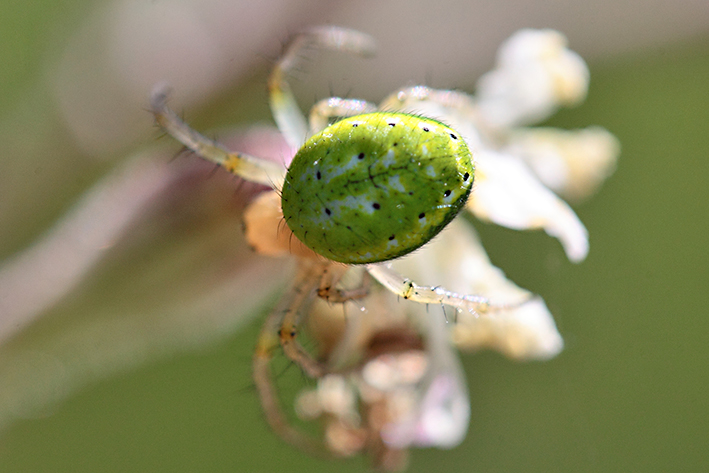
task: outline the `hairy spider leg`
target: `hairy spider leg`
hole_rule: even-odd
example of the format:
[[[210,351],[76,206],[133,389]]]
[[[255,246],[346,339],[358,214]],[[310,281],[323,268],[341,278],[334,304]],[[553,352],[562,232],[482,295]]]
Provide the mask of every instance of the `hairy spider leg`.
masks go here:
[[[271,73],[268,82],[271,108],[277,125],[288,143],[294,149],[298,149],[308,137],[308,130],[305,117],[297,104],[287,80],[287,75],[298,64],[301,54],[307,49],[326,49],[346,51],[364,56],[372,54],[375,48],[374,41],[370,36],[353,30],[334,27],[316,27],[297,35],[291,42]],[[281,189],[285,175],[285,169],[281,165],[242,153],[229,151],[219,144],[192,129],[167,107],[168,87],[163,84],[155,88],[151,96],[151,108],[157,124],[169,134],[198,155],[225,168],[230,172],[249,181],[270,186],[276,190]]]
[[[279,341],[285,355],[295,363],[311,378],[319,378],[325,374],[326,368],[322,363],[312,357],[297,341],[298,329],[304,310],[310,306],[318,288],[326,267],[332,263],[325,261],[303,260],[299,262],[298,272],[295,277],[296,282],[290,290],[285,300],[286,305],[279,316],[280,322],[280,327],[263,326],[268,330],[277,329],[274,333],[278,335]]]
[[[530,301],[537,296],[532,295],[512,304],[495,304],[485,297],[474,295],[456,293],[439,286],[421,286],[395,272],[389,264],[367,264],[367,271],[370,275],[391,292],[407,300],[419,303],[451,306],[457,310],[464,310],[477,315],[486,315],[491,312],[514,309]]]
[[[375,104],[359,99],[346,99],[338,97],[332,97],[318,101],[311,109],[309,115],[310,133],[312,135],[322,130],[328,126],[331,118],[342,118],[354,116],[362,114],[375,112],[379,109]]]
[[[474,115],[473,111],[475,107],[474,102],[471,96],[463,92],[453,90],[435,89],[425,86],[411,86],[402,88],[386,97],[381,103],[379,108],[383,110],[400,110],[413,107],[418,103],[428,101],[438,104],[446,108],[457,110],[472,119]]]
[[[253,376],[267,421],[274,431],[294,446],[322,455],[326,450],[324,445],[290,425],[280,405],[271,373],[270,362],[276,349],[280,345],[285,355],[305,372],[310,378],[319,379],[327,373],[327,367],[312,357],[296,340],[298,326],[303,313],[309,308],[316,294],[320,292],[323,284],[335,284],[349,267],[327,261],[316,261],[308,259],[301,259],[293,282],[275,309],[269,315],[260,332],[253,358]],[[358,297],[368,292],[367,282],[363,281],[362,288],[353,289],[352,294]],[[333,292],[344,301],[349,300],[348,291]]]
[[[368,56],[373,54],[375,49],[375,41],[369,35],[353,30],[330,26],[311,28],[295,36],[286,48],[282,56],[276,64],[268,80],[268,86],[271,108],[276,124],[290,146],[294,149],[299,149],[309,136],[306,118],[297,103],[287,80],[287,76],[298,64],[303,53],[309,49],[320,50],[325,49],[350,52],[362,56]]]
[[[275,189],[281,189],[285,176],[286,170],[279,164],[242,153],[228,151],[224,147],[194,130],[178,117],[166,104],[168,93],[167,87],[162,85],[155,88],[151,96],[151,108],[157,124],[170,135],[202,158],[221,166],[231,173],[249,181],[273,187]]]
[[[362,275],[362,281],[357,287],[350,289],[342,289],[335,286],[339,281],[351,267],[346,265],[338,264],[330,264],[323,272],[318,290],[318,296],[330,303],[344,303],[351,300],[360,299],[366,297],[369,293],[371,285],[371,276],[365,271]]]
[[[365,297],[369,292],[369,276],[364,276],[359,286],[352,289],[345,290],[334,287],[348,270],[348,266],[326,260],[320,260],[300,259],[299,264],[299,271],[295,278],[297,282],[293,289],[294,294],[289,297],[290,302],[282,313],[281,325],[278,333],[281,345],[285,355],[295,363],[309,376],[313,378],[319,378],[326,374],[327,368],[324,364],[312,357],[296,339],[303,314],[303,309],[311,303],[314,296],[316,295],[330,302],[343,303],[351,300]]]
[[[313,292],[318,286],[320,276],[317,271],[316,265],[304,265],[299,267],[296,277],[279,304],[269,315],[260,332],[253,358],[253,379],[259,395],[265,416],[271,428],[287,442],[297,447],[316,454],[321,454],[326,451],[323,445],[315,439],[304,434],[289,423],[281,407],[271,372],[270,362],[276,349],[281,343],[279,332],[285,314],[289,312],[297,312],[303,309],[303,304],[309,301]]]

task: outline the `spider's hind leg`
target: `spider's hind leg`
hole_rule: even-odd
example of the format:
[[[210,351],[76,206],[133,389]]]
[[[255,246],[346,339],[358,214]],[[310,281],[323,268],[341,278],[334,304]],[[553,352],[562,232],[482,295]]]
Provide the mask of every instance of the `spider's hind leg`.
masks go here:
[[[364,275],[360,285],[352,289],[341,289],[335,286],[350,268],[330,261],[319,261],[303,260],[294,285],[284,300],[285,305],[281,309],[280,327],[277,331],[284,354],[300,367],[311,378],[319,378],[327,373],[327,367],[316,359],[295,340],[299,333],[304,311],[310,306],[313,299],[316,295],[330,302],[341,303],[351,300],[363,298],[369,293],[369,285],[371,281],[369,275]]]
[[[328,450],[321,442],[307,435],[290,424],[281,406],[273,378],[271,364],[275,351],[281,347],[285,355],[311,379],[320,379],[328,373],[328,367],[304,349],[296,339],[299,333],[302,319],[306,317],[314,299],[318,296],[333,302],[342,302],[367,296],[371,278],[364,273],[360,286],[350,289],[334,288],[350,267],[326,261],[301,259],[294,280],[279,304],[269,315],[260,332],[253,360],[253,377],[267,421],[274,431],[292,445],[315,454],[325,454]]]
[[[302,259],[299,263],[299,268],[293,283],[263,330],[262,335],[266,337],[277,337],[285,355],[303,370],[309,377],[317,379],[323,376],[326,372],[325,366],[304,349],[296,339],[304,312],[310,307],[320,283],[324,271],[328,263]]]
[[[265,348],[271,343],[263,339],[263,333],[253,360],[253,380],[258,392],[264,414],[269,425],[274,432],[293,446],[312,453],[322,453],[324,449],[317,440],[307,435],[291,425],[282,409],[271,371],[270,363],[273,357],[273,347]]]
[[[266,419],[273,430],[290,444],[314,454],[323,454],[326,450],[321,443],[305,434],[290,424],[281,407],[271,370],[271,361],[280,344],[288,358],[303,369],[309,377],[318,378],[324,374],[324,366],[314,359],[295,341],[296,331],[296,323],[299,318],[298,314],[310,305],[320,281],[322,269],[320,265],[307,262],[300,265],[295,280],[279,304],[269,315],[261,329],[253,359],[253,377]]]

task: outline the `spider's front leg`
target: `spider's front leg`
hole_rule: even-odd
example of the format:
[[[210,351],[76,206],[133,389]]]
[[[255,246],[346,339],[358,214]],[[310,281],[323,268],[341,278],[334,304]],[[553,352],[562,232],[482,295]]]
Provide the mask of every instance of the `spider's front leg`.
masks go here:
[[[374,112],[378,109],[376,105],[364,100],[356,99],[347,99],[336,97],[332,97],[318,101],[311,109],[309,120],[311,135],[317,133],[327,127],[330,123],[330,119],[338,117],[343,118]]]
[[[369,35],[353,30],[337,27],[328,26],[311,28],[295,36],[274,68],[269,78],[268,85],[271,109],[279,129],[290,146],[295,149],[299,149],[308,137],[308,130],[306,119],[297,103],[287,80],[288,73],[296,68],[303,52],[312,49],[319,50],[326,49],[340,51],[345,51],[364,56],[373,54],[375,47],[374,41]]]
[[[485,297],[474,295],[457,293],[438,286],[421,286],[397,273],[387,264],[367,264],[367,271],[370,275],[391,292],[407,300],[425,304],[445,305],[477,315],[485,315],[491,312],[516,308],[533,299],[533,295],[512,304],[495,304]]]
[[[474,114],[475,104],[471,96],[463,92],[453,90],[435,89],[425,86],[413,86],[403,88],[386,97],[379,106],[380,109],[392,109],[396,110],[409,109],[415,110],[416,106],[424,102],[429,102],[434,103],[442,107],[458,111],[469,116]]]
[[[161,85],[155,88],[151,95],[151,110],[155,118],[156,123],[166,132],[200,157],[223,167],[233,174],[249,181],[281,189],[286,170],[279,164],[242,153],[228,151],[224,147],[194,130],[179,118],[167,105],[168,91],[167,86]]]

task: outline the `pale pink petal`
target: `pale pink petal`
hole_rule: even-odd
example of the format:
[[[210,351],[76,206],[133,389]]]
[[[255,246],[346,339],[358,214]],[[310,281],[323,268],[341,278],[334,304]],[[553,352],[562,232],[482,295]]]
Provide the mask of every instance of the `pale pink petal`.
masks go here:
[[[426,375],[416,388],[417,397],[415,407],[410,410],[409,415],[387,425],[382,432],[383,439],[391,445],[400,448],[409,446],[451,448],[460,444],[466,436],[470,421],[470,401],[463,371],[458,356],[450,342],[447,323],[444,317],[427,313],[420,306],[416,307],[419,323],[426,327],[424,336],[428,361],[428,369]]]
[[[15,419],[37,415],[41,410],[95,380],[175,352],[192,349],[229,335],[258,312],[266,297],[283,284],[290,273],[291,263],[264,258],[250,252],[241,232],[241,208],[257,188],[191,155],[170,162],[170,155],[152,152],[136,156],[95,185],[42,239],[0,267],[0,430]],[[264,128],[235,140],[234,147],[279,160],[285,144],[280,136]]]
[[[128,226],[150,200],[163,191],[176,177],[178,168],[166,166],[162,163],[144,159],[126,160],[124,166],[94,186],[43,238],[21,253],[16,255],[0,267],[0,342],[16,333],[78,284],[86,273],[121,236]]]

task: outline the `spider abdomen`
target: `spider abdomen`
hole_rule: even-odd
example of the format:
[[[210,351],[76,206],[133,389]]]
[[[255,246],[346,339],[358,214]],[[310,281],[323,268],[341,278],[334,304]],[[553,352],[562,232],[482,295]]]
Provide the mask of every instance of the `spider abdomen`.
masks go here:
[[[360,264],[384,261],[405,255],[426,243],[442,230],[462,209],[471,191],[474,173],[471,154],[466,144],[457,132],[435,120],[407,114],[378,112],[343,119],[310,138],[296,154],[288,171],[282,191],[282,210],[287,224],[297,238],[316,252],[332,260],[350,264]]]

